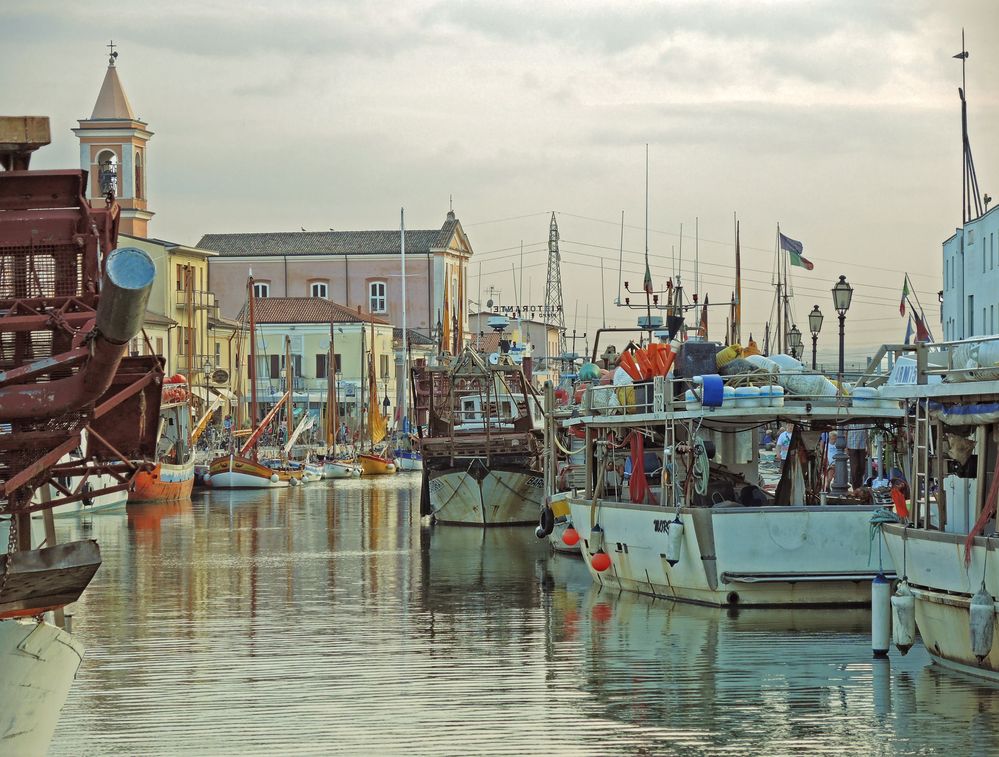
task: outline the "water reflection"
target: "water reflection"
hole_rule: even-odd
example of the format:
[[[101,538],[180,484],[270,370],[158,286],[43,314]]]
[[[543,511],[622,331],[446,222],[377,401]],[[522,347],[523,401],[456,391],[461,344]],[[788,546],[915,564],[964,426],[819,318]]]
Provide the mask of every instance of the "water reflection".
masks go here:
[[[887,662],[871,660],[865,612],[745,611],[738,614],[597,591],[579,559],[550,555],[529,529],[426,528],[418,520],[418,478],[399,475],[391,479],[338,481],[290,490],[196,494],[193,501],[61,520],[61,536],[90,534],[101,541],[106,563],[76,609],[75,626],[89,650],[53,743],[54,754],[295,752],[424,753],[653,753],[754,754],[805,751],[818,754],[905,752],[945,747],[963,754],[988,754],[998,729],[994,691],[930,667],[922,647]]]

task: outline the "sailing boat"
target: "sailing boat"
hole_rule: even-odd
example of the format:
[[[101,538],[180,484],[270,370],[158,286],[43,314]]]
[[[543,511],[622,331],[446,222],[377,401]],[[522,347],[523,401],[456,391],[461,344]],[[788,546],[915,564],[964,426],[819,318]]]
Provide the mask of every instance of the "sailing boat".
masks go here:
[[[189,389],[180,375],[164,380],[160,413],[160,424],[156,465],[151,471],[142,470],[135,475],[132,488],[127,495],[128,502],[133,504],[172,501],[190,497],[194,483],[194,449],[190,426],[191,414]]]
[[[237,453],[233,448],[228,455],[222,456],[212,461],[206,481],[212,488],[231,489],[284,488],[301,482],[302,471],[291,469],[285,466],[270,466],[258,461],[257,443],[263,432],[273,420],[284,403],[290,400],[291,389],[288,385],[287,390],[259,425],[250,435]],[[248,310],[250,331],[251,401],[251,422],[256,419],[258,411],[257,399],[255,326],[253,277],[251,270],[248,280]]]
[[[371,339],[372,343],[368,366],[368,421],[367,428],[368,432],[369,452],[357,455],[363,475],[383,475],[396,473],[396,466],[392,460],[375,452],[375,445],[382,443],[387,435],[387,426],[386,421],[379,407],[375,371],[375,355],[374,323],[372,319],[371,324]],[[364,332],[362,327],[362,357],[364,353]],[[362,393],[364,385],[362,380]]]
[[[323,465],[323,478],[330,479],[355,478],[361,476],[361,467],[356,464],[356,460],[339,458],[337,452],[337,436],[339,424],[339,405],[335,341],[335,330],[331,312],[330,331],[330,344],[327,361],[327,406],[325,431],[327,452]]]
[[[401,209],[401,248],[401,292],[403,305],[402,312],[402,351],[404,358],[404,370],[402,380],[406,382],[401,393],[402,403],[400,410],[400,418],[401,434],[400,445],[394,450],[395,464],[399,471],[423,471],[423,460],[420,451],[413,449],[408,412],[408,402],[410,367],[410,357],[408,347],[407,321],[405,304],[407,300],[406,293],[405,232],[404,209]]]

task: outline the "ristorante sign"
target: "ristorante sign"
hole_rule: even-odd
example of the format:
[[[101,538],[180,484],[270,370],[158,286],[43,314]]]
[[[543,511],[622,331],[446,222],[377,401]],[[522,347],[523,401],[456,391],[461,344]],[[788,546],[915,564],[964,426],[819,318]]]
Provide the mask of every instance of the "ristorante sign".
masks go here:
[[[543,305],[533,305],[523,304],[521,305],[497,305],[492,308],[492,312],[496,314],[507,315],[520,313],[522,315],[528,314],[533,315],[538,315],[545,317],[562,312],[562,307],[550,307]]]

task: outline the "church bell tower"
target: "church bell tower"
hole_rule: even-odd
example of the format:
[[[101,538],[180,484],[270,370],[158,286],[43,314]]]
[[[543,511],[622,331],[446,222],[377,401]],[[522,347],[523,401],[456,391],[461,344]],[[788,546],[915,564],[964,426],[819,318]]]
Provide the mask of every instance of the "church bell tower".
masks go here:
[[[81,167],[89,172],[88,198],[95,204],[100,204],[109,191],[113,191],[121,209],[120,231],[131,236],[147,237],[148,223],[154,214],[148,210],[146,188],[147,144],[153,134],[147,127],[147,123],[137,118],[123,89],[116,65],[117,53],[112,42],[110,48],[109,64],[90,119],[79,119],[79,127],[72,130],[79,139]]]

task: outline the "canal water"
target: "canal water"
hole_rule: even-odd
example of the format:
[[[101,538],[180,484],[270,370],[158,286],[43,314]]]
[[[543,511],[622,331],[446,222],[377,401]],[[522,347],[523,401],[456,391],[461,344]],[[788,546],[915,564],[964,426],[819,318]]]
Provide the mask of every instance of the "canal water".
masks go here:
[[[872,660],[865,611],[744,611],[737,614],[597,590],[579,559],[551,555],[530,528],[495,530],[420,526],[417,476],[404,474],[391,478],[322,483],[280,492],[196,493],[193,501],[57,519],[61,538],[92,535],[101,542],[105,562],[75,611],[74,629],[89,649],[52,743],[52,755],[131,754],[548,754],[862,755],[948,752],[952,755],[995,755],[999,728],[999,696],[989,687],[950,675],[934,666],[921,646],[883,662]]]

